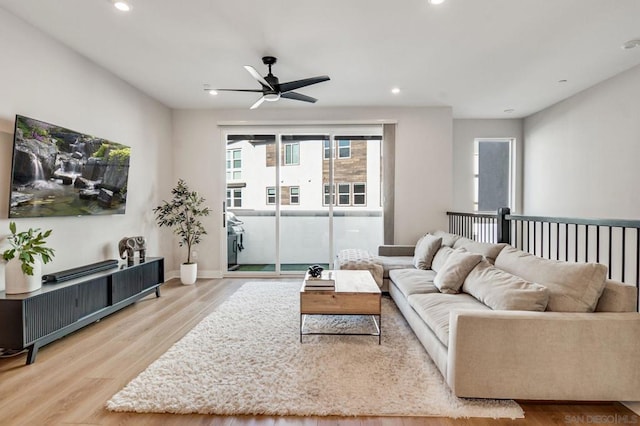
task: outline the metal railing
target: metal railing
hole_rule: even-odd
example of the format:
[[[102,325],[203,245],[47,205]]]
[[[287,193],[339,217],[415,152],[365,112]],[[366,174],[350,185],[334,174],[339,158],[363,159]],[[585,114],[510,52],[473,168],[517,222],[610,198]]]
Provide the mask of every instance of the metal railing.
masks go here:
[[[508,243],[522,250],[544,258],[577,262],[595,262],[608,265],[608,277],[626,283],[634,284],[640,291],[640,220],[597,219],[512,215],[508,208],[500,208],[496,214],[486,214],[447,212],[449,223],[449,231],[477,241],[497,243],[501,242]]]

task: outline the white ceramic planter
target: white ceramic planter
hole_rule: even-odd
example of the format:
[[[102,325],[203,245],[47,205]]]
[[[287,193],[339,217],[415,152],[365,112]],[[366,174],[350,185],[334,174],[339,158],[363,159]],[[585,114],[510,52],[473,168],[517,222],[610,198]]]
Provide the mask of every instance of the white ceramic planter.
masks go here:
[[[197,263],[193,263],[189,264],[183,263],[180,268],[180,276],[182,284],[191,285],[195,283],[197,278]]]
[[[27,275],[22,272],[21,265],[21,261],[16,257],[5,264],[5,294],[15,294],[28,293],[40,289],[42,286],[42,266],[40,260],[36,258],[33,267],[33,275]]]

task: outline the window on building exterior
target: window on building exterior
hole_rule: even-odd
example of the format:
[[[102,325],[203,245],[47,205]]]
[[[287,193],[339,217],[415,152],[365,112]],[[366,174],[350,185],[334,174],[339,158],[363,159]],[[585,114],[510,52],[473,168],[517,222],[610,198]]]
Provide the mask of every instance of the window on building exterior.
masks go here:
[[[513,192],[513,165],[514,139],[476,139],[474,157],[474,210],[482,212],[494,212],[501,207],[512,207]]]
[[[323,199],[323,205],[326,206],[333,204],[335,205],[335,190],[333,194],[330,194],[330,190],[331,186],[328,184],[324,184],[324,188],[323,193],[324,194]]]
[[[329,140],[324,140],[323,143],[323,158],[326,159],[330,159],[331,157],[331,144]]]
[[[227,181],[234,180],[238,180],[242,178],[242,166],[241,149],[235,149],[231,150],[227,150],[226,155],[226,165]]]
[[[237,188],[233,189],[227,189],[227,206],[230,208],[235,208],[242,207],[242,189],[240,188]]]
[[[338,145],[337,150],[338,154],[338,158],[350,158],[351,156],[351,141],[349,140],[338,140],[337,143]]]
[[[296,205],[300,203],[300,188],[298,187],[290,187],[290,204],[294,205],[295,204]]]
[[[285,143],[284,146],[284,165],[300,165],[300,147],[299,143]]]
[[[358,206],[366,206],[366,183],[353,183],[353,205]]]
[[[267,187],[266,190],[266,198],[267,196],[266,203],[269,205],[275,205],[276,203],[276,188],[274,187]]]
[[[347,206],[351,204],[351,185],[348,183],[337,183],[338,195],[338,206]]]

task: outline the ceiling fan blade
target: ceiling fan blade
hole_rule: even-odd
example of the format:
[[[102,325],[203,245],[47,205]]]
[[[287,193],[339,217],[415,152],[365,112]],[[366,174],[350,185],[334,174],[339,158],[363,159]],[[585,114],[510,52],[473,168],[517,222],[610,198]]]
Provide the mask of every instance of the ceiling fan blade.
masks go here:
[[[254,92],[261,93],[264,91],[260,89],[205,89],[205,91],[215,90],[216,91],[226,91],[245,92]]]
[[[312,97],[295,92],[289,92],[285,93],[281,93],[280,96],[282,98],[286,98],[301,101],[307,102],[314,103],[318,100],[317,99]]]
[[[296,89],[326,81],[331,80],[327,75],[315,77],[299,80],[283,83],[279,85],[280,90],[282,93],[291,91]]]
[[[265,99],[263,95],[262,97],[255,102],[250,108],[251,109],[255,109],[259,107],[264,101]]]
[[[264,86],[270,88],[271,90],[275,90],[252,66],[245,65],[244,68],[259,82]]]

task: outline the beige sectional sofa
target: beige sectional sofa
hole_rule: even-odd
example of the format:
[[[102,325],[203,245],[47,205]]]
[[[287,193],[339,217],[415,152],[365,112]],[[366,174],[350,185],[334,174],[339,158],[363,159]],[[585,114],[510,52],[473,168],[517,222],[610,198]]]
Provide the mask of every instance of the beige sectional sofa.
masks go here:
[[[377,260],[384,266],[384,285],[454,393],[459,397],[543,400],[609,400],[640,401],[640,314],[636,312],[637,291],[635,287],[606,279],[606,267],[598,264],[564,262],[543,259],[503,244],[478,243],[439,230],[420,240],[416,246],[380,246]]]

